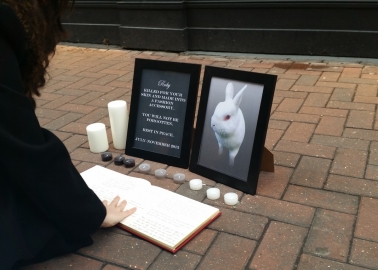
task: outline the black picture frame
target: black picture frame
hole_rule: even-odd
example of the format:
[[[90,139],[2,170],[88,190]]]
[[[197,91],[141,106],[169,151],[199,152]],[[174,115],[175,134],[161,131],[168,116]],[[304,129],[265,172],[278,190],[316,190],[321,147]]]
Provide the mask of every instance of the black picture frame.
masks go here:
[[[266,136],[277,76],[275,75],[257,73],[210,66],[206,66],[203,81],[199,108],[189,170],[193,172],[247,193],[254,195],[256,191]],[[231,88],[230,83],[236,91],[226,103],[226,89]],[[218,153],[220,146],[224,147],[222,154]],[[237,149],[239,149],[234,159],[232,157]],[[237,96],[240,91],[241,101]],[[243,117],[239,113],[239,108],[242,113]],[[244,133],[243,137],[243,126],[244,122]]]
[[[184,168],[188,168],[189,162],[191,142],[201,69],[201,65],[197,64],[174,62],[136,58],[135,61],[132,90],[125,154],[173,166]]]

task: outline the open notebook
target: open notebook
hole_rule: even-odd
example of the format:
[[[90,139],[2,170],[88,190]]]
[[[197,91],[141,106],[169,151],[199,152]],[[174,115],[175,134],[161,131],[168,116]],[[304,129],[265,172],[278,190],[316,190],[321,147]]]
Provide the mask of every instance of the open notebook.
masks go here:
[[[120,227],[153,243],[173,253],[178,250],[203,229],[221,214],[219,209],[156,186],[152,186],[149,181],[141,178],[137,178],[125,175],[100,166],[95,166],[81,173],[81,174],[90,189],[91,188],[101,200],[106,200],[109,202],[117,195],[128,202],[126,208],[138,207],[136,212],[119,223]]]

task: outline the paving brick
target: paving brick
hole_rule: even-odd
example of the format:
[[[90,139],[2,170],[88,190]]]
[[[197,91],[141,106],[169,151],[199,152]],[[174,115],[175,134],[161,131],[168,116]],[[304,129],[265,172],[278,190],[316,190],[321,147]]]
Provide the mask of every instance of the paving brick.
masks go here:
[[[42,269],[55,270],[63,269],[80,270],[98,270],[102,269],[103,262],[81,256],[74,254],[70,254],[68,255],[62,256],[49,260],[45,262],[32,265],[21,268],[24,270],[38,270]]]
[[[304,252],[339,261],[346,262],[348,257],[350,241],[352,237],[354,223],[355,219],[354,215],[345,214],[321,209],[318,209],[315,215],[314,221],[310,231],[304,248]]]
[[[355,78],[359,78],[361,74],[362,70],[362,68],[353,68],[345,67],[342,72],[341,75],[341,77]]]
[[[277,78],[280,79],[290,79],[297,80],[300,76],[300,75],[289,73],[291,74],[277,74]]]
[[[329,101],[329,103],[327,105],[328,108],[345,109],[350,110],[358,110],[375,111],[375,105],[373,104],[369,104],[353,102],[332,101],[331,101]],[[358,98],[360,97],[355,97]]]
[[[121,270],[130,269],[132,268],[127,268],[115,266],[115,265],[108,264],[103,268],[101,269],[104,270]]]
[[[362,73],[361,78],[366,79],[376,79],[377,80],[378,79],[378,75],[376,74],[363,74]]]
[[[84,95],[88,93],[88,91],[76,89],[68,88],[65,88],[55,91],[55,93],[63,95],[68,95],[75,96],[79,97]]]
[[[260,237],[265,227],[268,222],[267,218],[231,210],[225,208],[221,208],[220,211],[222,212],[221,216],[209,225],[209,228],[215,230],[220,231],[247,238],[252,239],[258,240]]]
[[[42,126],[43,126],[48,123],[52,121],[51,119],[43,118],[38,118],[39,125]]]
[[[315,209],[312,207],[302,205],[284,201],[278,200],[257,195],[253,196],[249,195],[245,195],[242,199],[240,204],[237,206],[237,210],[259,215],[263,215],[272,219],[288,223],[305,227],[309,227],[311,223]]]
[[[253,60],[253,61],[248,60],[243,64],[242,63],[241,67],[248,68],[265,68],[269,69],[273,67],[274,65],[274,63],[263,63],[260,61]]]
[[[274,173],[270,172],[266,172],[262,171],[259,176],[257,190],[256,194],[279,199],[285,190],[293,171],[292,169],[279,166],[275,166],[275,170]]]
[[[378,166],[368,165],[366,168],[366,172],[365,177],[366,179],[377,180],[378,180]]]
[[[313,256],[305,254],[302,254],[299,264],[297,269],[300,270],[327,270],[331,269],[344,270],[368,270],[365,268],[363,268],[344,263],[338,262],[333,261]]]
[[[338,101],[351,102],[353,99],[355,91],[354,89],[350,89],[336,88],[333,92],[331,97],[330,100],[334,101]]]
[[[286,121],[282,121],[274,120],[270,119],[272,120],[269,120],[268,128],[271,129],[284,130],[288,129],[287,128],[290,124],[290,122]]]
[[[365,103],[372,103],[369,105],[378,104],[378,97],[361,96],[356,96],[354,100],[354,102]]]
[[[302,76],[297,80],[296,85],[304,85],[311,86],[315,85],[316,81],[317,82],[319,78],[319,76],[304,75],[300,75]]]
[[[294,113],[298,111],[300,108],[303,102],[303,100],[301,99],[285,98],[280,104],[277,109],[277,111],[290,112]]]
[[[336,211],[351,214],[356,214],[358,207],[358,197],[334,192],[298,186],[290,185],[283,199],[286,200],[302,204]]]
[[[193,254],[183,251],[179,251],[176,253],[174,255],[166,251],[162,251],[153,263],[148,269],[151,270],[156,270],[160,269],[169,270],[175,270],[180,269],[187,270],[196,269],[196,267],[202,258],[200,255],[197,255]]]
[[[358,239],[354,239],[353,241],[350,258],[350,263],[353,264],[365,267],[368,267],[372,269],[378,269],[378,243],[372,242],[367,241]]]
[[[213,230],[208,229],[204,229],[197,235],[188,243],[183,247],[183,250],[194,253],[202,255],[204,255],[215,238],[217,236],[218,232]]]
[[[329,135],[336,136],[341,136],[343,132],[344,126],[346,119],[344,118],[328,116],[323,116],[320,120],[320,121],[315,131],[315,134]]]
[[[95,166],[95,165],[99,165],[99,164],[98,162],[94,163],[86,162],[82,162],[73,160],[73,163],[77,163],[79,164],[75,165],[76,168],[79,173],[81,173]],[[104,166],[102,165],[100,165],[100,166]]]
[[[96,107],[79,104],[75,104],[67,103],[57,108],[59,110],[71,112],[82,113],[82,114],[86,114],[90,113],[96,109]]]
[[[346,117],[348,114],[348,110],[342,110],[336,109],[324,108],[310,107],[302,106],[302,107],[299,112],[300,113],[309,114],[313,114],[323,116],[327,116],[342,117]]]
[[[323,81],[336,82],[338,79],[340,75],[340,73],[336,72],[323,72],[320,77],[319,80],[319,81]]]
[[[86,104],[91,101],[98,98],[103,95],[104,95],[104,93],[98,92],[89,92],[89,93],[79,97],[73,100],[69,102],[71,103],[78,104]]]
[[[46,124],[44,127],[51,130],[55,130],[59,129],[64,126],[82,117],[84,115],[77,113],[68,113]]]
[[[343,133],[343,137],[360,139],[365,140],[378,141],[378,131],[357,129],[347,128],[346,127]]]
[[[321,74],[321,72],[317,71],[305,70],[301,70],[289,68],[291,69],[287,70],[285,74],[290,74],[301,75],[305,75],[320,76]]]
[[[339,148],[336,153],[330,172],[331,173],[349,176],[362,178],[364,176],[364,172],[366,164],[367,157],[367,153],[368,152],[354,149]]]
[[[307,97],[308,95],[308,93],[304,92],[286,91],[279,90],[275,90],[274,96],[277,97],[283,97],[290,98],[303,99]]]
[[[320,86],[309,86],[297,85],[293,85],[291,89],[291,91],[309,92],[310,93],[314,92],[317,93],[322,93],[331,94],[333,90],[333,85],[332,87]],[[319,83],[320,82],[316,83],[319,84]]]
[[[356,84],[355,82],[351,83],[348,83],[351,81],[347,80],[342,80],[344,79],[340,77],[339,79],[339,82],[317,82],[315,86],[320,87],[325,87],[342,88],[347,88],[354,89],[356,88]],[[346,81],[345,83],[340,81]]]
[[[270,150],[274,148],[275,145],[281,137],[284,131],[282,130],[268,129],[268,130],[265,142],[265,147]]]
[[[53,92],[60,89],[67,87],[72,84],[72,82],[66,81],[58,81],[58,82],[51,85],[45,86],[42,91],[45,92]]]
[[[335,72],[339,73],[342,72],[343,68],[344,67],[328,65],[325,63],[312,63],[308,70],[315,70],[328,71]]]
[[[335,152],[335,148],[333,147],[318,145],[314,144],[310,144],[299,142],[294,142],[290,141],[280,140],[275,149],[277,151],[289,152],[304,155],[319,157],[328,158],[333,158]]]
[[[277,104],[281,103],[284,98],[282,97],[275,96],[273,99],[273,104]]]
[[[274,158],[275,165],[281,165],[287,167],[295,167],[301,155],[289,153],[284,152],[272,151]]]
[[[330,96],[330,94],[316,93],[310,93],[306,99],[303,105],[305,106],[318,107],[325,107],[325,106],[327,103]]]
[[[75,133],[83,135],[87,135],[86,128],[88,125],[88,124],[72,122],[64,126],[59,129],[61,131]],[[109,134],[108,137],[109,139]]]
[[[365,73],[378,74],[378,67],[376,66],[364,66],[362,71],[363,75]]]
[[[72,134],[70,133],[62,132],[54,130],[51,130],[51,132],[55,134],[61,141],[63,141],[72,136]]]
[[[243,270],[247,264],[249,259],[256,245],[256,241],[228,234],[222,232],[216,239],[201,262],[197,269],[200,270],[216,269],[219,270],[227,270],[231,269],[236,270]]]
[[[54,100],[62,97],[63,96],[55,93],[54,94],[41,92],[41,96],[39,98],[43,99],[44,100],[52,101]]]
[[[305,142],[309,142],[310,139],[314,131],[316,126],[313,124],[302,123],[292,122],[282,138],[284,140],[292,141]]]
[[[357,139],[351,139],[340,137],[329,136],[323,135],[313,135],[313,136],[311,140],[311,144],[317,144],[330,146],[337,147],[348,148],[360,150],[368,150],[369,146],[369,141]]]
[[[376,97],[377,95],[377,85],[361,84],[359,84],[357,88],[356,95],[357,96],[361,96]]]
[[[87,136],[80,135],[76,134],[75,134],[69,138],[68,139],[64,141],[64,143],[68,151],[71,152],[75,149],[79,147],[86,142],[87,142]]]
[[[141,269],[147,269],[149,266],[155,259],[161,251],[161,249],[150,243],[141,239],[125,235],[108,232],[105,230],[100,230],[92,236],[94,243],[92,246],[81,249],[77,252],[81,254],[102,260],[122,266]]]
[[[370,84],[375,85],[377,84],[377,80],[375,79],[370,79],[356,78],[340,77],[339,80],[340,83],[360,84]]]
[[[271,115],[270,119],[276,120],[293,121],[297,122],[314,123],[318,123],[320,118],[320,117],[316,115],[306,114],[291,113],[283,112],[275,112]]]
[[[305,186],[311,187],[322,188],[327,176],[328,172],[331,162],[331,160],[319,158],[303,156],[300,162],[291,178],[290,183]]]
[[[83,161],[91,163],[100,163],[101,161],[101,155],[97,153],[93,153],[88,150],[90,149],[78,148],[75,150],[70,154],[72,159],[80,161]]]
[[[378,181],[374,181],[342,176],[336,175],[329,175],[326,184],[324,188],[326,189],[340,192],[354,195],[365,196],[378,198]]]
[[[43,105],[42,107],[45,108],[51,109],[55,109],[67,103],[76,98],[77,97],[71,96],[63,96],[61,97],[56,99]]]
[[[96,109],[83,117],[77,120],[77,122],[88,124],[91,124],[97,122],[104,117],[108,115],[108,111],[107,108],[98,108]]]
[[[112,100],[116,100],[120,97],[129,93],[131,97],[131,89],[125,88],[117,88],[111,91],[110,91],[104,95],[103,94],[102,98]]]
[[[54,76],[54,80],[64,81],[75,82],[76,82],[82,79],[84,77],[72,75],[59,74],[59,75],[56,74],[52,74],[53,78]]]
[[[376,224],[378,224],[378,199],[368,198],[363,196],[361,199],[360,205],[357,222],[355,232],[355,237],[367,240],[378,242],[378,232],[376,229]]]
[[[307,229],[291,225],[278,222],[271,222],[271,223],[249,266],[250,269],[264,269],[268,270],[287,269],[293,269],[296,260],[302,246],[302,243],[307,234]]]
[[[96,78],[82,78],[82,79],[76,82],[70,84],[66,86],[66,88],[73,89],[79,89],[87,85],[96,80]],[[104,75],[103,73],[102,75]]]
[[[373,127],[374,120],[375,114],[374,112],[366,111],[361,111],[351,110],[349,114],[348,119],[346,123],[346,127],[361,128],[368,129],[372,129]]]
[[[351,239],[354,222],[354,216],[321,209],[318,209],[315,215],[314,221],[312,226],[304,248],[304,252],[327,258],[336,260],[346,262],[348,256],[350,239]]]
[[[370,152],[369,157],[368,164],[378,165],[378,142],[372,142],[370,146]]]

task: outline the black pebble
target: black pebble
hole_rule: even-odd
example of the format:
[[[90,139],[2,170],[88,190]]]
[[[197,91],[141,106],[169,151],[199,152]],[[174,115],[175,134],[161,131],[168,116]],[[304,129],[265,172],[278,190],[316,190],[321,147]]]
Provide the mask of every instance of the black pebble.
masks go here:
[[[105,152],[101,154],[101,157],[102,161],[110,161],[112,158],[112,154],[109,152]]]
[[[114,164],[118,166],[122,165],[125,158],[122,156],[116,156],[118,157],[114,158]]]
[[[123,162],[126,168],[130,168],[135,166],[135,160],[133,159],[127,159],[123,160]]]

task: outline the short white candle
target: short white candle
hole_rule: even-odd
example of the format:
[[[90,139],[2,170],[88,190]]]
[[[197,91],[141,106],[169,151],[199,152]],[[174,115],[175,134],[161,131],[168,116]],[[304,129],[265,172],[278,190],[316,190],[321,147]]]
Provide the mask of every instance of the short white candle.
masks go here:
[[[108,103],[108,109],[112,135],[114,148],[119,149],[125,149],[128,123],[127,105],[126,101],[121,100],[117,100]]]
[[[177,173],[173,175],[173,181],[176,183],[181,184],[185,182],[185,174],[181,173]]]
[[[217,188],[209,188],[207,191],[207,198],[211,200],[215,200],[220,198],[220,190]]]
[[[202,189],[202,180],[198,179],[192,179],[191,181],[190,179],[189,186],[190,184],[190,189],[194,190],[198,190]]]
[[[166,170],[162,169],[159,169],[155,170],[155,176],[158,178],[165,178],[166,176]]]
[[[232,192],[230,193],[226,193],[224,196],[224,200],[225,204],[230,205],[236,205],[238,202],[238,195],[236,193],[232,193]]]
[[[87,126],[86,128],[90,150],[91,152],[96,153],[100,153],[105,151],[108,150],[109,146],[106,130],[105,124],[101,123],[95,123]]]
[[[150,164],[147,163],[143,163],[138,166],[140,167],[138,167],[140,171],[145,172],[149,172],[151,168]]]

